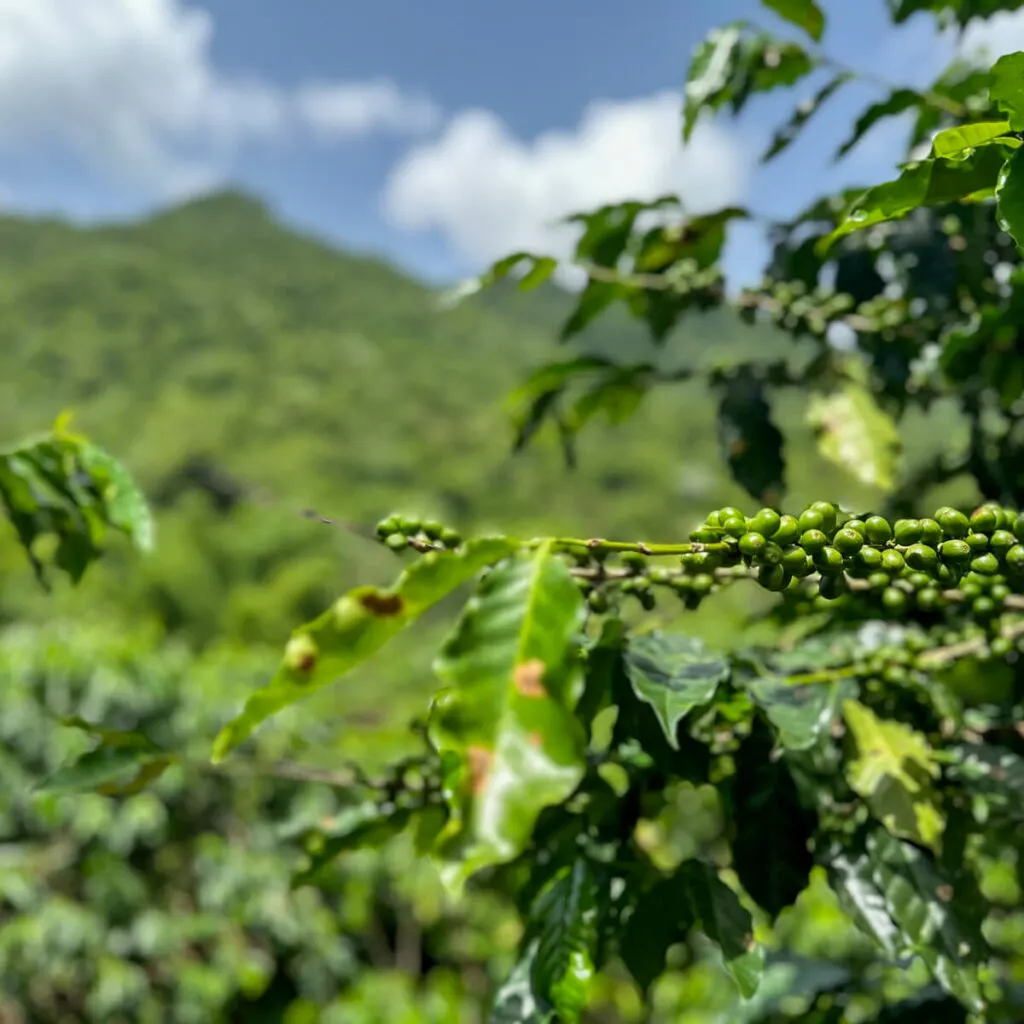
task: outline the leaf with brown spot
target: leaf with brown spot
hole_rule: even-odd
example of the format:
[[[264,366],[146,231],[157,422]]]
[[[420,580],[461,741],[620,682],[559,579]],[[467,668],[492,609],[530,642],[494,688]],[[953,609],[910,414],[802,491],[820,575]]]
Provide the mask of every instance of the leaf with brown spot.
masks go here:
[[[545,668],[544,663],[537,659],[533,659],[516,667],[513,679],[514,684],[519,693],[528,698],[540,698],[546,696],[546,691],[542,681]]]
[[[251,694],[241,713],[221,730],[213,745],[212,760],[218,764],[266,719],[311,693],[328,686],[374,654],[384,644],[439,601],[474,577],[483,569],[495,564],[515,551],[516,542],[508,538],[481,538],[456,551],[434,552],[409,566],[391,589],[360,587],[343,596],[318,618],[295,631],[289,644],[293,653],[303,645],[317,652],[315,664],[303,670],[304,658],[292,663],[286,655],[274,678],[264,687]]]
[[[442,757],[450,821],[437,842],[445,879],[455,889],[481,868],[513,860],[526,847],[540,811],[568,799],[584,775],[585,735],[573,712],[580,663],[571,656],[584,613],[582,597],[565,563],[547,545],[511,560],[489,572],[444,648],[435,669],[445,686],[434,701],[429,724],[430,739]],[[482,750],[490,754],[486,784],[480,787]]]

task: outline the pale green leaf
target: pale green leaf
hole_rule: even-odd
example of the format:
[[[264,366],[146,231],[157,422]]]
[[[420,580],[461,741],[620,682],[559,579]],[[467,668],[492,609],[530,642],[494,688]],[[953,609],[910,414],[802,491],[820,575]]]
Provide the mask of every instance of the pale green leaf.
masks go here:
[[[879,718],[866,706],[854,700],[846,700],[841,708],[856,749],[856,758],[847,764],[846,775],[852,789],[864,799],[872,813],[894,836],[912,840],[934,850],[939,850],[946,820],[934,785],[941,773],[933,751],[924,736],[899,722]]]
[[[429,725],[430,738],[443,761],[450,820],[437,845],[447,883],[455,889],[480,868],[512,860],[525,847],[541,809],[566,800],[584,775],[585,734],[572,709],[578,697],[581,670],[574,643],[583,620],[583,599],[565,563],[546,545],[495,568],[481,583],[434,668],[445,687],[434,700]]]
[[[349,592],[319,618],[295,631],[287,646],[283,662],[270,683],[249,697],[240,715],[226,725],[215,739],[211,758],[216,764],[249,736],[258,725],[277,712],[332,683],[364,661],[429,608],[488,567],[508,556],[515,548],[515,543],[507,538],[481,538],[451,552],[431,551],[411,565],[389,591],[367,586]]]
[[[932,142],[933,154],[937,157],[951,158],[960,156],[967,150],[988,144],[1007,133],[1010,129],[1009,121],[997,121],[961,125],[942,130],[935,137]],[[1017,140],[1005,139],[1002,144],[1011,144]]]
[[[828,460],[852,474],[863,484],[886,491],[891,490],[899,464],[901,441],[900,433],[891,417],[880,408],[867,387],[852,381],[843,384],[827,395],[811,395],[806,418],[816,432],[819,449]]]

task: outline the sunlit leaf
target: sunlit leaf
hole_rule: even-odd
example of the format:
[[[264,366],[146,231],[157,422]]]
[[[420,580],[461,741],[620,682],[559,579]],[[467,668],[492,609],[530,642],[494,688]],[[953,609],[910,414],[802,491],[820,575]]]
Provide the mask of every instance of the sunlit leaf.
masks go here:
[[[1024,130],[1024,53],[1016,52],[1001,56],[991,68],[989,92],[991,100],[997,105],[998,109],[1006,114],[1009,128],[1015,131]]]
[[[690,65],[684,97],[683,139],[688,142],[701,113],[717,111],[727,104],[735,115],[741,111],[751,95],[790,85],[814,69],[817,62],[796,44],[780,41],[763,34],[744,38],[743,22],[736,22],[724,27],[714,29],[696,49]]]
[[[961,125],[940,131],[933,140],[933,152],[936,157],[954,158],[960,156],[967,150],[988,144],[1006,134],[1010,129],[1009,121],[995,121]],[[1015,140],[1004,140],[1004,144],[1011,145]]]
[[[1024,758],[1005,748],[987,744],[966,744],[953,747],[952,752],[956,759],[946,770],[948,777],[962,784],[972,795],[984,797],[988,814],[1001,814],[1014,821],[1024,821]]]
[[[574,642],[583,618],[582,597],[567,567],[546,545],[497,567],[484,578],[435,666],[444,687],[435,699],[430,720],[430,737],[442,758],[451,819],[438,844],[448,882],[454,889],[482,867],[509,861],[523,850],[541,810],[566,799],[583,777],[585,736],[571,709],[578,697],[579,661],[574,656]]]
[[[756,705],[762,709],[768,720],[777,732],[778,742],[789,751],[809,750],[828,734],[834,720],[838,717],[841,701],[851,695],[852,685],[846,681],[794,684],[785,677],[771,674],[757,674],[743,680],[742,685]]]
[[[538,940],[531,973],[533,990],[542,1006],[550,1006],[561,1024],[577,1024],[586,1005],[597,966],[602,889],[594,867],[584,858],[577,858],[570,868],[563,870],[540,896],[532,912],[528,927]]]
[[[1006,163],[1000,173],[996,190],[997,210],[1000,226],[1017,241],[1018,246],[1024,248],[1024,150],[1017,150]]]
[[[488,1019],[488,1024],[552,1024],[552,1013],[546,1009],[542,1009],[534,994],[532,981],[533,965],[536,958],[538,942],[531,943],[522,957],[516,964],[509,976],[496,992]]]
[[[819,244],[823,252],[838,238],[882,222],[902,217],[915,208],[960,201],[978,201],[993,197],[1000,170],[1010,154],[1010,147],[1016,139],[1004,145],[1004,140],[992,140],[992,144],[968,151],[958,160],[935,158],[907,165],[897,179],[870,189],[858,199],[835,230]]]
[[[900,722],[879,718],[866,706],[854,700],[845,700],[842,706],[843,715],[856,748],[856,758],[847,764],[847,777],[852,789],[865,800],[874,816],[895,836],[912,840],[935,850],[939,848],[946,820],[934,784],[940,775],[940,768],[925,737]]]
[[[369,657],[434,604],[513,551],[516,543],[507,538],[480,538],[452,552],[430,551],[404,571],[392,589],[384,590],[369,586],[359,587],[340,598],[333,607],[311,622],[293,632],[280,667],[268,685],[249,696],[240,715],[227,724],[214,740],[212,759],[217,764],[270,716],[337,680]]]
[[[815,0],[762,0],[763,5],[774,11],[781,17],[803,29],[816,42],[820,42],[824,31],[825,23],[825,15]]]
[[[913,953],[919,955],[943,989],[977,1012],[985,1007],[978,976],[978,966],[989,953],[981,929],[985,911],[976,889],[967,879],[947,879],[924,851],[877,828],[868,835],[863,845],[854,849],[836,848],[825,852],[824,860],[832,889],[856,924],[879,945],[888,960]]]
[[[887,491],[893,488],[901,452],[901,437],[895,422],[878,404],[870,390],[859,382],[847,381],[827,395],[811,394],[806,419],[816,434],[819,450],[831,462],[848,472],[865,485]]]
[[[696,638],[678,634],[652,633],[634,637],[629,641],[625,657],[625,668],[636,696],[651,706],[661,725],[667,740],[674,749],[679,750],[677,731],[679,722],[693,709],[711,701],[719,685],[729,679],[730,669],[727,659],[711,652]]]

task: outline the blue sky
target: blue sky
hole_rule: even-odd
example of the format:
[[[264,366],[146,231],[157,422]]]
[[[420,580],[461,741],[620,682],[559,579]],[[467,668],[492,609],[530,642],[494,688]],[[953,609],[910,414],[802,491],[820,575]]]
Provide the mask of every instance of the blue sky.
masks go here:
[[[514,247],[564,251],[572,238],[550,226],[563,214],[607,201],[677,190],[697,207],[739,200],[770,216],[791,213],[812,193],[886,178],[901,155],[905,126],[897,122],[874,132],[839,169],[828,161],[859,108],[885,93],[882,85],[848,85],[818,114],[800,143],[766,169],[754,164],[774,125],[818,83],[756,100],[740,120],[704,125],[685,154],[679,146],[677,97],[692,48],[711,28],[734,18],[752,18],[793,38],[800,33],[769,15],[756,0],[524,0],[512,5],[490,0],[291,0],[0,0],[0,29],[8,45],[0,54],[0,198],[14,210],[59,212],[86,219],[128,216],[223,183],[235,183],[264,197],[287,220],[347,247],[379,253],[430,281],[449,283]],[[882,0],[824,0],[830,24],[822,47],[833,59],[894,83],[922,85],[932,79],[954,52],[954,41],[938,36],[928,16],[917,16],[899,32],[887,26]],[[731,240],[728,266],[741,279],[755,275],[763,250],[751,228]],[[1024,48],[1024,16],[974,33],[1003,49]]]

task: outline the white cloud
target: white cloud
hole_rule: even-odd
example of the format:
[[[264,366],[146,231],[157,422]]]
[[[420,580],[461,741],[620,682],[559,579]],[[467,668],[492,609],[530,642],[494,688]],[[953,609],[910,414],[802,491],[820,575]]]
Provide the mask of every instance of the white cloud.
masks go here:
[[[567,256],[579,229],[558,222],[565,215],[632,198],[649,200],[668,193],[680,194],[688,209],[698,213],[743,199],[750,170],[749,161],[733,136],[713,124],[700,124],[686,148],[681,145],[680,96],[675,92],[622,102],[599,101],[588,107],[574,131],[549,131],[530,141],[518,140],[493,112],[472,109],[454,116],[439,139],[413,148],[390,174],[383,193],[383,209],[390,222],[411,231],[441,230],[459,254],[482,265],[517,249],[538,250],[559,256]]]
[[[301,88],[296,95],[296,107],[301,118],[320,136],[329,138],[363,135],[378,129],[410,134],[421,134],[433,130],[440,121],[441,111],[429,98],[403,93],[391,80],[379,79],[361,83],[313,83]]]
[[[1003,12],[983,21],[975,20],[970,23],[964,32],[958,50],[962,55],[978,55],[982,60],[985,56],[994,59],[1006,54],[1024,50],[1024,11],[1020,10],[1014,12]]]
[[[105,172],[161,193],[190,191],[210,184],[239,145],[247,141],[280,139],[291,129],[312,130],[321,136],[346,138],[381,130],[410,132],[424,130],[424,100],[411,99],[411,114],[405,110],[406,97],[394,86],[382,81],[366,85],[324,82],[289,92],[256,77],[227,76],[213,67],[209,50],[214,25],[208,12],[178,0],[0,0],[0,150],[57,145],[68,147]]]

